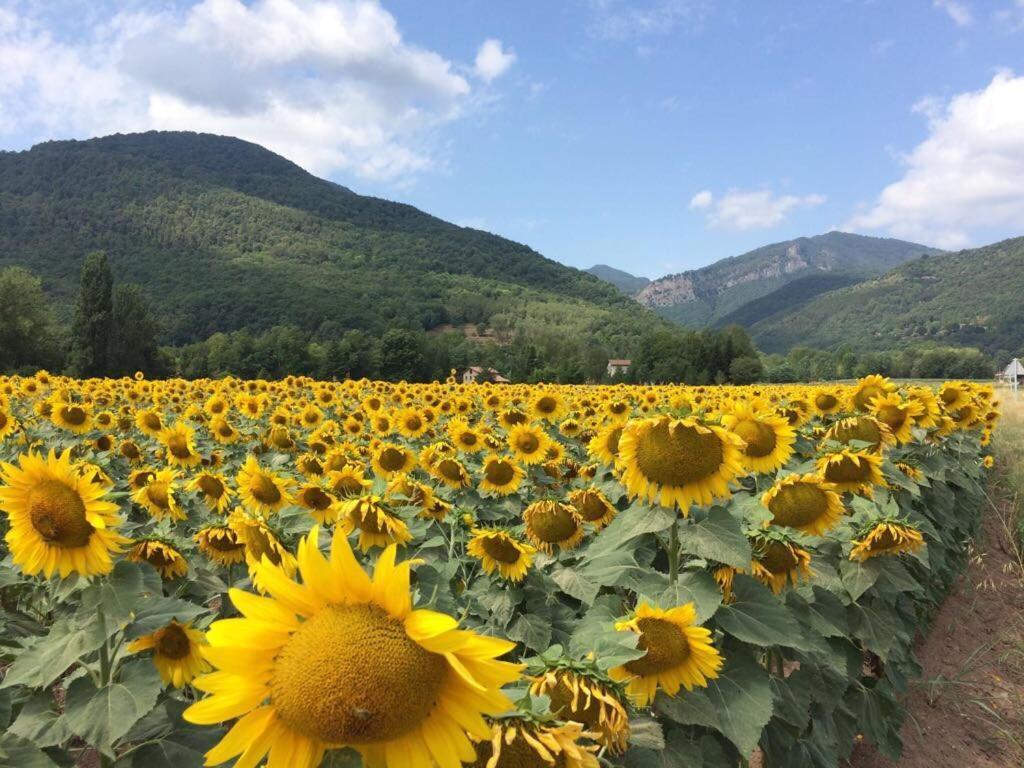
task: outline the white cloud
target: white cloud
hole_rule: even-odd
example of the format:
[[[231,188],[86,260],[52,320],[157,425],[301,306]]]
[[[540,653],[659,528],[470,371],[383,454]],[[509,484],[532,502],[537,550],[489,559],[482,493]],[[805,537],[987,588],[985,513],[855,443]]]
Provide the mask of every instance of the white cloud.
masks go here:
[[[888,185],[868,210],[853,217],[847,226],[859,230],[883,230],[893,235],[950,248],[962,247],[972,242],[971,231],[988,228],[1013,227],[1019,230],[1024,217],[1024,79],[1003,71],[982,90],[957,95],[945,104],[927,99],[918,110],[928,118],[929,136],[903,158],[904,172],[902,178]]]
[[[634,40],[652,36],[672,34],[685,20],[700,24],[705,8],[703,0],[623,0],[589,0],[591,12],[590,34],[600,39],[621,41]],[[641,48],[641,53],[647,49]]]
[[[122,12],[92,24],[80,23],[75,40],[63,40],[33,16],[0,11],[0,133],[38,139],[154,129],[184,129],[234,135],[262,144],[319,174],[346,171],[371,179],[401,181],[436,165],[436,130],[463,115],[476,102],[468,81],[448,59],[404,40],[395,18],[374,0],[202,0],[178,12]],[[510,65],[514,54],[487,45],[477,57],[477,69],[493,78]]]
[[[971,9],[966,3],[959,0],[933,0],[934,7],[943,11],[951,18],[956,25],[961,27],[970,25],[973,21],[973,15]]]
[[[477,76],[486,82],[490,82],[505,73],[516,60],[516,54],[511,50],[504,50],[501,40],[493,39],[486,39],[479,48],[475,60],[474,70]]]
[[[776,195],[770,190],[748,190],[731,189],[717,199],[708,189],[694,195],[690,202],[690,209],[705,211],[708,223],[711,227],[739,230],[762,229],[774,227],[782,222],[789,213],[797,209],[815,207],[825,202],[826,198],[819,194],[797,195]]]

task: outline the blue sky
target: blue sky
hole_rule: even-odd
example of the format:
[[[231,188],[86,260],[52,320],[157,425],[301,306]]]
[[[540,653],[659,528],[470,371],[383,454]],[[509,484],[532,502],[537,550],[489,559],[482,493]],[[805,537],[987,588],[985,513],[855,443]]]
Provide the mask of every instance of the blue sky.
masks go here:
[[[200,2],[40,3],[0,0],[0,60],[14,63],[0,74],[0,148],[23,149],[38,140],[152,128],[191,128],[241,135],[269,146],[317,173],[365,193],[403,200],[449,220],[512,237],[555,259],[581,268],[600,262],[652,277],[699,266],[773,241],[840,228],[958,248],[1024,233],[1024,0],[701,2],[690,0],[539,2],[369,0],[204,0]]]

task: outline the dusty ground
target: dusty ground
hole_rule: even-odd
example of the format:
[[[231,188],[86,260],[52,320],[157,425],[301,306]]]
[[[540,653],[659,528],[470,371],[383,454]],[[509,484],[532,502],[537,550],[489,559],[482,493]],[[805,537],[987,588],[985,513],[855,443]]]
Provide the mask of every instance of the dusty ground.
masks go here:
[[[1024,766],[1024,580],[1018,551],[1012,546],[1008,528],[1014,491],[1007,485],[995,481],[990,491],[992,498],[986,513],[983,539],[977,543],[971,565],[940,609],[927,636],[920,641],[917,654],[924,668],[923,678],[907,694],[908,716],[903,728],[904,756],[898,761],[885,760],[866,744],[858,747],[849,763],[850,768],[1016,768]]]

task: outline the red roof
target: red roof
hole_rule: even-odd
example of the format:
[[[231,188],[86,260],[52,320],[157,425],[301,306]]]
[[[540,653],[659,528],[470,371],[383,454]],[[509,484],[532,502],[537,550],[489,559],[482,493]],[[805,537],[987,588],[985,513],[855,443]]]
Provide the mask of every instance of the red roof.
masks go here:
[[[609,359],[608,365],[615,366],[631,366],[631,360],[627,359]]]

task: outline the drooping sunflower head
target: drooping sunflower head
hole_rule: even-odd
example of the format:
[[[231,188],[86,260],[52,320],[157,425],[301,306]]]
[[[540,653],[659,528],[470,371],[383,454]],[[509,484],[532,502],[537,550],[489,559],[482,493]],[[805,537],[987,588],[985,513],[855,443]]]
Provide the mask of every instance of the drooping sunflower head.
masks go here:
[[[210,433],[217,442],[223,445],[229,445],[241,439],[241,434],[231,423],[226,417],[215,417],[209,425]]]
[[[130,561],[141,563],[147,563],[155,568],[164,580],[172,580],[186,575],[188,571],[188,563],[179,551],[169,544],[157,539],[144,539],[134,543],[127,556]]]
[[[865,449],[875,453],[883,453],[895,443],[895,438],[887,424],[880,421],[873,416],[864,414],[839,420],[828,429],[823,438],[823,442],[833,442],[845,445],[855,445],[859,449]],[[857,445],[859,442],[866,445]],[[878,398],[872,401],[877,402]]]
[[[202,552],[215,563],[222,566],[227,566],[243,562],[246,549],[245,543],[234,529],[226,525],[216,525],[203,527],[195,534],[194,539]]]
[[[678,506],[685,516],[693,504],[705,505],[730,495],[729,483],[743,472],[742,439],[718,426],[705,424],[693,418],[675,419],[667,415],[627,422],[619,442],[618,466],[623,470],[622,481],[629,494],[667,507]]]
[[[324,525],[332,524],[336,521],[338,513],[338,501],[332,496],[322,480],[311,480],[301,485],[295,493],[295,500],[298,505],[306,509],[319,524]]]
[[[451,456],[441,456],[431,463],[430,468],[431,474],[445,485],[454,489],[465,488],[471,484],[471,477],[462,462]]]
[[[583,523],[576,510],[570,505],[551,500],[540,500],[530,504],[523,512],[527,538],[538,549],[548,554],[553,554],[556,549],[564,551],[577,547],[584,535]]]
[[[202,632],[193,628],[190,623],[181,623],[172,620],[169,624],[154,632],[138,638],[129,643],[127,649],[129,653],[138,653],[151,650],[153,654],[153,661],[164,683],[179,688],[191,682],[194,678],[211,668],[202,655],[202,648],[205,644],[205,638]]]
[[[512,707],[500,688],[520,678],[521,666],[496,660],[514,647],[513,643],[459,629],[455,620],[443,614],[411,608],[410,562],[396,563],[396,547],[388,547],[380,557],[372,580],[361,570],[341,529],[336,529],[329,559],[322,555],[317,543],[319,531],[316,526],[297,548],[303,582],[299,583],[269,563],[257,567],[269,594],[265,599],[232,588],[230,598],[244,618],[214,622],[209,631],[204,655],[218,671],[195,681],[196,687],[213,695],[191,706],[183,716],[190,722],[207,725],[240,718],[223,740],[206,755],[207,765],[217,765],[238,757],[248,765],[260,764],[269,751],[268,765],[316,768],[329,748],[350,746],[358,750],[367,764],[388,768],[416,765],[455,768],[477,756],[471,739],[490,739],[490,729],[484,715],[497,715]]]
[[[697,625],[695,604],[689,603],[665,610],[641,602],[632,618],[617,622],[615,628],[620,631],[630,631],[639,635],[637,649],[644,651],[644,656],[608,671],[613,680],[627,683],[627,694],[637,706],[646,707],[652,702],[659,689],[669,696],[676,696],[681,686],[690,691],[697,687],[707,687],[708,681],[717,677],[724,661],[713,645],[710,630]]]
[[[42,575],[48,578],[57,572],[62,579],[73,573],[89,576],[109,573],[113,564],[111,555],[121,551],[128,540],[116,533],[121,521],[117,513],[117,505],[106,500],[107,489],[80,475],[71,463],[69,449],[58,456],[52,451],[45,457],[32,453],[20,455],[18,465],[0,462],[0,509],[7,514],[10,527],[5,538],[15,564],[28,576]]]
[[[874,486],[885,484],[882,472],[882,458],[877,454],[865,451],[856,451],[846,448],[837,450],[824,453],[818,458],[817,467],[819,473],[840,492],[850,492],[871,497]]]
[[[327,484],[333,494],[341,498],[348,498],[361,495],[373,485],[372,481],[366,479],[362,469],[354,464],[345,463],[340,469],[327,471]]]
[[[496,570],[502,578],[514,582],[523,581],[537,550],[519,539],[506,530],[496,529],[473,528],[471,532],[473,537],[467,545],[467,553],[480,561],[485,574],[493,574]]]
[[[842,519],[845,510],[840,496],[832,485],[822,480],[820,476],[815,474],[796,475],[792,474],[776,482],[762,497],[762,503],[774,515],[769,524],[791,528],[812,535],[820,536],[832,528]]]
[[[295,572],[296,559],[283,544],[278,536],[262,518],[247,513],[240,508],[236,508],[228,518],[228,524],[245,546],[244,556],[254,586],[261,591],[265,588],[260,580],[258,567],[265,558],[270,564],[277,567],[289,575]]]
[[[468,764],[470,768],[599,768],[599,762],[594,754],[598,749],[597,745],[580,743],[587,735],[579,723],[569,722],[563,725],[537,722],[527,716],[509,716],[493,722],[490,734],[476,745],[474,760]]]
[[[617,510],[603,492],[596,488],[588,488],[575,490],[570,493],[568,500],[583,521],[593,524],[597,532],[616,518]]]
[[[387,547],[394,544],[405,544],[411,540],[412,536],[405,522],[384,505],[380,497],[375,495],[367,495],[347,500],[339,505],[339,521],[341,529],[347,534],[359,531],[358,545],[362,552],[367,552],[374,547]]]
[[[481,477],[478,485],[479,491],[503,495],[509,495],[516,492],[520,486],[526,474],[524,470],[517,462],[510,458],[492,454],[486,457],[481,468]]]
[[[271,514],[294,502],[289,493],[290,482],[273,472],[262,468],[254,456],[249,455],[236,477],[236,484],[240,498],[249,510],[263,514]]]
[[[755,537],[752,543],[753,557],[750,572],[755,578],[771,588],[775,594],[781,593],[789,583],[796,585],[801,581],[811,578],[813,574],[811,567],[811,554],[786,536],[777,534],[777,528],[772,531]]]
[[[923,536],[919,530],[908,523],[895,520],[884,520],[870,525],[862,531],[859,537],[853,540],[853,546],[849,556],[850,560],[863,561],[874,557],[916,552],[924,546]]]
[[[597,737],[598,743],[614,755],[623,754],[627,749],[630,733],[629,717],[621,686],[599,672],[596,668],[574,664],[567,667],[552,667],[533,679],[530,690],[533,695],[545,695],[550,698],[550,712],[560,719],[581,724],[589,733]]]
[[[761,410],[746,402],[738,402],[722,418],[723,426],[743,440],[743,462],[751,471],[766,473],[773,472],[783,466],[793,454],[793,448],[796,438],[796,432],[786,419],[773,413]]]

